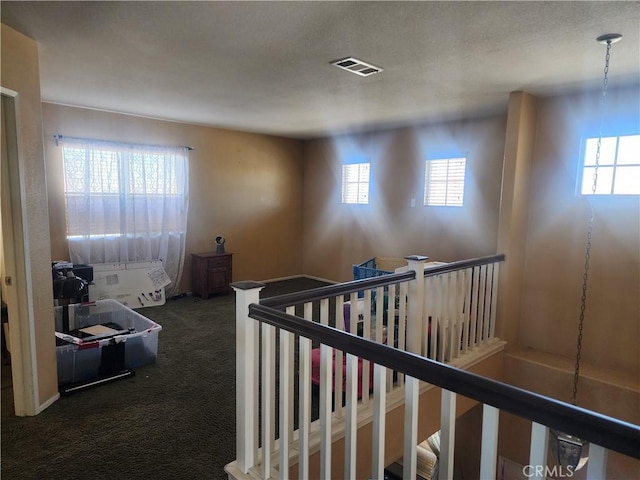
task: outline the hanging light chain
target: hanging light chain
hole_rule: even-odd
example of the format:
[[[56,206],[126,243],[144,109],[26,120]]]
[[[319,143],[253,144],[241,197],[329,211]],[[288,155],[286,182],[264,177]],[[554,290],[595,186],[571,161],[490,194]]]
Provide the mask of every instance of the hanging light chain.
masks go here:
[[[578,333],[576,351],[576,356],[572,397],[572,404],[577,406],[577,398],[580,366],[582,345],[587,296],[587,292],[590,264],[590,254],[592,243],[592,236],[595,213],[592,201],[590,203],[590,214],[587,231],[584,261],[584,268],[580,311],[578,327]],[[600,161],[603,130],[605,115],[605,110],[611,47],[613,41],[607,41],[606,46],[607,46],[605,59],[604,76],[602,86],[601,103],[601,115],[598,140],[596,149],[594,170],[591,191],[592,195],[596,194],[597,187],[598,171]]]

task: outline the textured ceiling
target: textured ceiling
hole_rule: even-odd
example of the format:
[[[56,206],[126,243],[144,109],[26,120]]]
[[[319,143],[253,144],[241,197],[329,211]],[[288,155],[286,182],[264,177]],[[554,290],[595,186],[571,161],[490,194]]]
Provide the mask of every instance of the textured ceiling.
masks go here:
[[[543,96],[594,88],[601,85],[605,48],[594,40],[599,34],[615,32],[625,36],[612,50],[611,82],[637,85],[640,77],[640,2],[209,2],[1,2],[1,21],[39,42],[42,97],[45,101],[206,125],[300,138],[308,138],[357,129],[368,129],[505,111],[509,92],[522,90]],[[384,72],[363,78],[331,66],[330,62],[350,55],[383,68]]]

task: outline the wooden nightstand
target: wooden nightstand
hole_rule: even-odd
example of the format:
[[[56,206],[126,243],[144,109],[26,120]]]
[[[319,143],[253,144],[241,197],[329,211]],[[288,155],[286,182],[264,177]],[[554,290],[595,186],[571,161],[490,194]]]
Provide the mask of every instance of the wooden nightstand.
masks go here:
[[[229,286],[232,280],[232,253],[228,253],[220,254],[212,252],[210,253],[204,253],[192,254],[192,290],[194,294],[206,298],[213,294],[221,293],[228,294],[231,290]]]

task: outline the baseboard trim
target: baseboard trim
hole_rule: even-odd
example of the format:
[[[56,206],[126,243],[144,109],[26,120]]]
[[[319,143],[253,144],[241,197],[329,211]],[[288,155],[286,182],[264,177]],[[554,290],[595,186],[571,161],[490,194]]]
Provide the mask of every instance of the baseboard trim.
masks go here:
[[[56,401],[60,398],[60,393],[58,392],[46,401],[37,407],[36,414],[36,415],[40,413],[50,406]]]
[[[260,281],[263,283],[269,283],[288,280],[303,278],[306,278],[319,281],[328,283],[333,284],[340,283],[335,281],[326,279],[319,277],[303,274],[297,274],[299,275],[294,275],[274,278]]]
[[[304,274],[306,275],[302,275],[303,277],[308,278],[314,280],[320,281],[332,284],[336,284],[341,283],[336,281],[327,279],[320,277],[308,275]]]
[[[235,460],[225,465],[224,469],[228,476],[228,480],[254,480],[254,477],[241,471],[237,464],[237,460]]]

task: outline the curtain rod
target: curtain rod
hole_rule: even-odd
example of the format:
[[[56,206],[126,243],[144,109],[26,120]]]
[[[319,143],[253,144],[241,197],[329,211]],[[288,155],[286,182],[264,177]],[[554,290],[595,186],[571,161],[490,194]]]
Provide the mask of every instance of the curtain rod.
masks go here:
[[[153,145],[136,143],[128,142],[123,142],[106,140],[76,137],[65,136],[58,134],[52,136],[55,140],[57,147],[60,141],[62,141],[66,139],[70,140],[93,141],[110,144],[114,144],[131,146],[146,147],[162,147],[166,148],[170,146],[162,145]],[[179,146],[176,148],[185,148],[190,151],[194,151],[194,148],[189,146]]]

